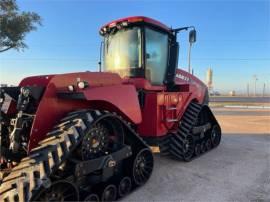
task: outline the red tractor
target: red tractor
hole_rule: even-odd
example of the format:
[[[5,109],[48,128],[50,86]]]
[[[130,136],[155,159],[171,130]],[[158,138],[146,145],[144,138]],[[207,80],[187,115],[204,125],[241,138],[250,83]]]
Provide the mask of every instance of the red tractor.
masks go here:
[[[28,77],[22,80],[18,87],[2,87],[0,97],[1,117],[1,154],[0,201],[10,202],[15,201],[113,201],[126,195],[134,189],[144,184],[150,177],[153,170],[154,161],[150,146],[159,146],[161,155],[168,156],[181,161],[189,161],[218,146],[221,139],[221,129],[208,106],[208,91],[206,86],[198,79],[188,72],[178,69],[178,51],[177,32],[190,29],[189,40],[192,44],[196,39],[196,32],[194,27],[187,27],[172,29],[157,21],[146,17],[139,16],[120,19],[107,24],[100,29],[100,34],[105,38],[102,44],[103,68],[98,72],[78,72],[74,73]]]

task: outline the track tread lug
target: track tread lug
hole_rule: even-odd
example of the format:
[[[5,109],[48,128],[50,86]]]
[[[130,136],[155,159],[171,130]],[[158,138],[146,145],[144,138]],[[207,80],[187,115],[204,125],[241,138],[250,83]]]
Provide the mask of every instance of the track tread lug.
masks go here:
[[[183,160],[183,157],[175,150],[176,149],[172,147],[172,150],[171,148],[170,152],[173,156],[174,157],[175,157],[180,160]]]
[[[180,143],[179,142],[177,138],[177,136],[173,137],[172,136],[171,140],[176,147],[180,150],[181,150],[182,153],[183,151],[183,147],[182,149],[183,145]]]
[[[75,118],[80,117],[80,114],[76,113],[77,114],[70,114],[66,117],[63,118],[63,120],[62,118],[60,122],[62,123],[63,122],[69,121]]]
[[[186,118],[193,122],[194,124],[195,119],[194,115],[193,115],[189,113],[185,113],[184,116],[184,118]]]

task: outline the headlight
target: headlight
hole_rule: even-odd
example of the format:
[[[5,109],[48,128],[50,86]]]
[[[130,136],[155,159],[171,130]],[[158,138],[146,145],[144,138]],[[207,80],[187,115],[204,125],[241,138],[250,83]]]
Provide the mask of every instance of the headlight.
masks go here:
[[[84,81],[81,81],[77,83],[78,88],[83,89],[89,86],[88,82]]]
[[[74,86],[73,85],[69,85],[68,88],[69,91],[73,92],[74,90]]]

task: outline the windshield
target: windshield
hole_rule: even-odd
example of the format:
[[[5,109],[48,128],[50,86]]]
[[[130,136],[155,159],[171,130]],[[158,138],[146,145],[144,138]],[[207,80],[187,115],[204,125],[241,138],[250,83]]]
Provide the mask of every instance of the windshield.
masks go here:
[[[105,37],[104,42],[104,70],[107,72],[113,72],[117,73],[122,77],[130,77],[135,76],[136,70],[140,69],[142,68],[141,39],[141,29],[137,27],[130,27],[132,28],[124,29],[120,30],[113,34],[112,33]]]

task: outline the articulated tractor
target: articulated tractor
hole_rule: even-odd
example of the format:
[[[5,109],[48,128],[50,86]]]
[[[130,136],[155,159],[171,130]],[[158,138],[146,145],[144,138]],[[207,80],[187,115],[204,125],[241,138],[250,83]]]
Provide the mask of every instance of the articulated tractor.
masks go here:
[[[221,139],[221,128],[208,106],[209,97],[206,85],[191,73],[177,68],[179,44],[176,39],[179,32],[189,30],[189,42],[193,44],[196,40],[196,31],[194,27],[185,27],[173,29],[151,18],[137,16],[120,19],[109,23],[101,27],[100,34],[103,38],[101,45],[101,59],[99,72],[79,72],[62,74],[35,76],[24,78],[17,87],[1,87],[0,94],[1,121],[0,126],[0,161],[1,165],[0,178],[0,201],[7,202],[22,201],[115,201],[125,196],[148,181],[153,170],[154,160],[151,147],[159,147],[160,155],[180,161],[189,161],[218,146]]]

